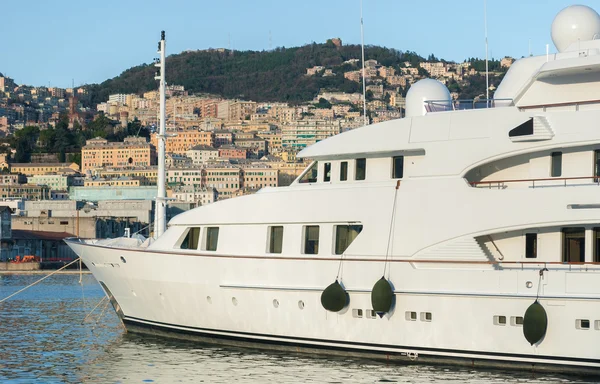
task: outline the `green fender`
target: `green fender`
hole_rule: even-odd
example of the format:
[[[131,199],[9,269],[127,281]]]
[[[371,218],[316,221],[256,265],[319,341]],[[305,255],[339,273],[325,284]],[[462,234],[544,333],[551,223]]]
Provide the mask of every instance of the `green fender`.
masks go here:
[[[321,303],[324,308],[329,311],[334,312],[338,312],[345,308],[349,303],[349,295],[337,280],[330,285],[322,292],[321,299]]]
[[[371,301],[373,310],[381,317],[386,313],[390,311],[392,307],[393,303],[394,295],[392,286],[390,282],[383,277],[377,281],[373,287],[371,293]]]
[[[547,331],[548,319],[547,314],[543,306],[536,300],[534,303],[529,306],[525,313],[523,320],[523,332],[524,336],[529,343],[533,345],[541,341],[544,337]]]

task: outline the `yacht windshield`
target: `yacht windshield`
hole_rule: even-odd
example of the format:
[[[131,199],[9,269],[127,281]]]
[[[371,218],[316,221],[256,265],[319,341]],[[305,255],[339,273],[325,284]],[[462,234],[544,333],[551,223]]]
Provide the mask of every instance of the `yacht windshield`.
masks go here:
[[[318,167],[318,162],[314,162],[304,173],[300,178],[298,182],[301,183],[316,183],[317,181]]]

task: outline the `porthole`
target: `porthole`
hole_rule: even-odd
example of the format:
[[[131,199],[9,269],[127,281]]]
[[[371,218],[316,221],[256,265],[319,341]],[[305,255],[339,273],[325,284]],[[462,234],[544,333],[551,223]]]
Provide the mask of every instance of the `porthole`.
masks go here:
[[[121,261],[124,263],[126,263],[126,259],[122,256],[120,256]]]
[[[526,283],[526,287],[530,289],[531,288],[533,287],[533,283],[531,281],[527,281]]]
[[[416,312],[408,311],[406,312],[405,313],[405,317],[407,321],[416,321],[417,319],[417,314]]]
[[[497,325],[501,326],[505,326],[507,322],[506,316],[499,315],[495,315],[497,316],[494,316],[494,324]]]
[[[428,312],[421,312],[420,317],[421,321],[430,322],[432,321],[432,313]]]
[[[302,309],[300,310],[304,309],[305,305],[305,304],[301,299],[299,302],[298,300],[298,305],[299,309]]]
[[[356,318],[362,318],[363,316],[363,310],[361,309],[353,309],[352,312],[353,317]]]
[[[236,306],[238,305],[238,301],[236,297],[232,297],[232,303],[235,307]]]
[[[519,326],[519,327],[523,325],[523,317],[519,316],[512,316],[511,319],[511,326]]]
[[[577,319],[576,322],[576,328],[578,329],[585,330],[589,330],[590,328],[590,320],[586,319]]]
[[[273,302],[273,306],[276,308],[280,307],[279,306],[279,301],[276,299],[274,299]]]

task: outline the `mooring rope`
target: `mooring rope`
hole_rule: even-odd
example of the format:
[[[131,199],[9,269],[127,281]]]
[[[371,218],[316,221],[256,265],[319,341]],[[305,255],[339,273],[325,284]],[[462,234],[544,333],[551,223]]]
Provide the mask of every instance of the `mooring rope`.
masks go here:
[[[50,277],[71,265],[80,260],[80,258],[77,258],[59,269],[45,276],[31,284],[2,299],[0,300],[0,304],[1,303],[7,300],[28,289],[36,285],[42,281]]]
[[[393,230],[395,227],[395,221],[396,205],[398,192],[400,185],[400,180],[398,180],[395,187],[394,195],[393,204],[390,221],[389,228],[388,238],[386,250],[386,254],[384,266],[383,277],[385,278],[386,273],[388,264],[388,259],[389,257],[391,240],[393,236]]]

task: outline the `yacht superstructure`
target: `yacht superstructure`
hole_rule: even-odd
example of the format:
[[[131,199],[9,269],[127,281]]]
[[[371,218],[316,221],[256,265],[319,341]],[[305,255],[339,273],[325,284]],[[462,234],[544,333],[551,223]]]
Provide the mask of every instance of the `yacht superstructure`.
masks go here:
[[[600,372],[600,163],[600,16],[588,7],[574,6],[562,10],[553,23],[553,38],[560,53],[518,60],[505,76],[492,101],[475,102],[453,101],[444,85],[431,79],[414,84],[407,97],[407,117],[350,131],[315,144],[298,155],[315,161],[289,188],[266,188],[253,195],[225,200],[178,215],[171,220],[165,233],[148,246],[75,239],[67,241],[101,284],[126,326],[133,331],[164,333],[231,343],[248,342],[265,347],[406,359],[416,361],[452,361],[475,365],[512,364],[527,368]],[[391,295],[389,304],[382,305],[373,285],[381,279]]]

